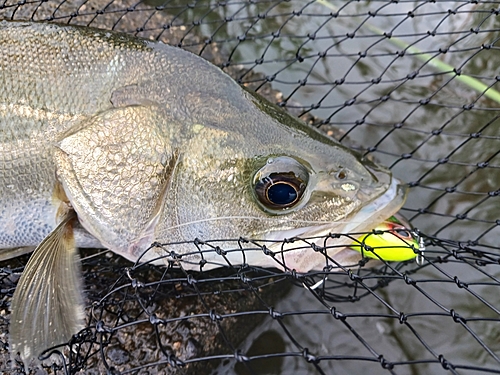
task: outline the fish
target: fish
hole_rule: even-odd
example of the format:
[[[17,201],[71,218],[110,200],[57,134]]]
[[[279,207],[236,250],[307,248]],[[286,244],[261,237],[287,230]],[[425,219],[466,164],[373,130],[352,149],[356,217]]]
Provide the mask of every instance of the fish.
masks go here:
[[[331,236],[326,243],[323,237],[331,233],[369,231],[402,208],[407,188],[389,170],[363,157],[242,86],[217,67],[196,55],[172,46],[106,30],[48,23],[0,21],[0,260],[34,251],[20,278],[12,300],[10,330],[11,353],[18,353],[24,362],[35,362],[43,350],[66,342],[83,327],[82,279],[77,248],[106,248],[132,261],[150,262],[164,254],[165,263],[172,261],[159,247],[145,253],[151,243],[187,242],[175,250],[185,269],[204,270],[222,265],[216,252],[193,252],[192,240],[244,238],[266,241],[266,251],[226,253],[225,262],[306,272],[327,267],[331,261],[341,265],[356,263],[363,256],[349,247],[349,238]],[[298,237],[313,237],[325,251],[275,242]]]

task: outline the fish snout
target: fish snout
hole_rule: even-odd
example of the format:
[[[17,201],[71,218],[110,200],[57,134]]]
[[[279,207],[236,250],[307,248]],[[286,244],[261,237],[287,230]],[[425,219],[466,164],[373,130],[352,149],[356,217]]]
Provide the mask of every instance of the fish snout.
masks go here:
[[[369,175],[369,178],[362,178],[357,191],[356,198],[363,202],[366,202],[383,195],[394,185],[402,185],[401,182],[393,177],[389,169],[378,165],[368,160],[362,160],[363,166]]]
[[[389,188],[392,182],[392,174],[388,169],[381,167],[370,161],[364,161],[353,168],[343,168],[330,172],[328,181],[324,180],[319,182],[319,190],[327,191],[336,196],[340,196],[361,202],[368,202],[379,196],[383,195]]]

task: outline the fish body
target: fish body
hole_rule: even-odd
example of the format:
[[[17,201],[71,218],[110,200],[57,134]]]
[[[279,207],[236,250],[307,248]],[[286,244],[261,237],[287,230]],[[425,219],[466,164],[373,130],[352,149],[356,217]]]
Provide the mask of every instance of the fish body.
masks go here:
[[[194,54],[160,43],[102,30],[52,24],[0,21],[0,258],[37,247],[17,288],[14,298],[11,342],[23,359],[33,358],[43,348],[68,340],[68,335],[81,325],[79,317],[68,321],[56,316],[77,315],[80,302],[64,304],[52,303],[65,296],[79,300],[73,289],[80,287],[72,267],[66,267],[68,282],[61,290],[40,286],[62,282],[54,258],[62,257],[66,265],[76,261],[75,247],[104,247],[133,261],[137,260],[153,241],[162,243],[203,239],[248,237],[268,240],[323,235],[333,232],[370,230],[400,209],[405,197],[404,187],[387,170],[361,158],[355,153],[254,94],[246,91],[218,68]],[[284,252],[282,267],[302,272],[325,267],[325,255],[306,249]],[[263,253],[256,252],[244,258],[240,252],[228,256],[233,264],[246,262],[252,265],[277,267],[276,261]],[[328,251],[329,256],[342,264],[356,261],[362,256],[356,251],[335,247]],[[205,269],[217,266],[215,252],[203,254]],[[200,269],[201,255],[189,256],[186,268]],[[26,300],[38,295],[38,308]],[[159,253],[149,252],[141,260],[147,260]],[[270,245],[270,251],[279,251],[283,247]],[[52,329],[55,334],[47,339],[47,331]]]

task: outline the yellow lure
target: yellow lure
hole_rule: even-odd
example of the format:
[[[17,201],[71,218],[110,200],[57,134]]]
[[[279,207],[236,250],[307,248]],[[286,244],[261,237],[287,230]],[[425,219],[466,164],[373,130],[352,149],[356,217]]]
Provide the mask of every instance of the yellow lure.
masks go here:
[[[355,250],[361,252],[364,257],[376,259],[380,259],[386,261],[404,261],[413,259],[418,255],[414,250],[419,250],[419,242],[417,237],[412,230],[409,224],[403,225],[401,221],[407,221],[400,217],[392,216],[375,228],[373,232],[369,233],[358,238],[350,247]]]

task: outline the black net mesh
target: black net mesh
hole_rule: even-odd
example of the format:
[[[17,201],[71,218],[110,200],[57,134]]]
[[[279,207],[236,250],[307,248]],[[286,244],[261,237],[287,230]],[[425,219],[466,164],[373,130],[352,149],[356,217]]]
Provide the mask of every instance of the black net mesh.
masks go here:
[[[385,263],[372,267],[342,268],[330,259],[324,271],[305,274],[229,264],[225,259],[225,251],[259,251],[281,263],[280,254],[269,252],[264,241],[233,240],[192,239],[193,252],[218,252],[221,267],[211,271],[189,271],[176,260],[176,244],[153,244],[170,256],[170,266],[133,265],[108,252],[83,252],[87,305],[87,328],[74,337],[68,349],[62,346],[54,350],[61,360],[45,368],[50,373],[101,373],[272,374],[283,373],[306,374],[461,374],[500,373],[500,213],[500,157],[500,103],[499,2],[491,1],[184,1],[4,1],[0,3],[0,18],[32,20],[84,25],[127,32],[142,37],[160,40],[192,51],[214,62],[238,80],[348,145],[390,167],[395,175],[410,184],[409,198],[402,212],[420,232],[426,248],[416,261]],[[26,256],[0,266],[0,372],[23,373],[20,363],[10,363],[8,341],[9,303]],[[325,249],[306,239],[295,239],[291,245],[325,253]]]

